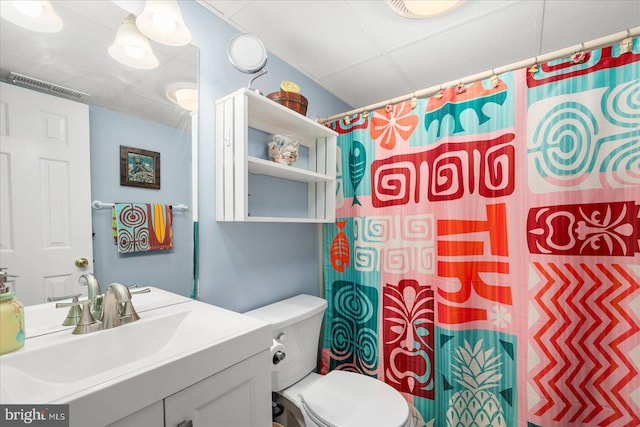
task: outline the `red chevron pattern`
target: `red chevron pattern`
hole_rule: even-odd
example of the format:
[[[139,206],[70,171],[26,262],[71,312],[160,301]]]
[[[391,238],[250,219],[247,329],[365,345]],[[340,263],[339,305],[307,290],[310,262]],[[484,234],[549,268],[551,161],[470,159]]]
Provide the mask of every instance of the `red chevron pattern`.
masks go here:
[[[640,380],[639,373],[630,353],[640,342],[639,320],[630,306],[631,301],[637,297],[640,286],[638,277],[619,264],[546,264],[535,262],[534,266],[541,278],[531,295],[540,318],[529,328],[530,343],[541,361],[529,371],[530,385],[537,391],[540,401],[530,409],[529,420],[540,425],[550,425],[575,423],[587,426],[640,426],[640,410],[629,397]]]

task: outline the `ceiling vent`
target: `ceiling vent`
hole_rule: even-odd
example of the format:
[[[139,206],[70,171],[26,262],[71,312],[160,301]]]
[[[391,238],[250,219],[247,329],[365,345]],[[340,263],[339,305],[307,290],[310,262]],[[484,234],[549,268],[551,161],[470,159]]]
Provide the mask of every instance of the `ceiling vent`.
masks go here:
[[[463,0],[387,0],[387,3],[393,11],[403,17],[415,19],[422,19],[442,14],[449,11],[460,4]]]
[[[44,81],[27,76],[12,72],[11,71],[9,77],[11,82],[19,85],[36,89],[40,91],[51,93],[56,95],[79,100],[90,96],[89,94]]]

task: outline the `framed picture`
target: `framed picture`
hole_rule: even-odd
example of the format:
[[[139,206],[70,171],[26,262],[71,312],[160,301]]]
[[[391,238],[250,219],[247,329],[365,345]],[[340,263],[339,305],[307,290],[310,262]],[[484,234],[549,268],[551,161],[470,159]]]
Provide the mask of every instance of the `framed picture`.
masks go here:
[[[120,184],[124,186],[131,186],[155,189],[160,189],[160,153],[146,150],[123,146],[120,146]]]

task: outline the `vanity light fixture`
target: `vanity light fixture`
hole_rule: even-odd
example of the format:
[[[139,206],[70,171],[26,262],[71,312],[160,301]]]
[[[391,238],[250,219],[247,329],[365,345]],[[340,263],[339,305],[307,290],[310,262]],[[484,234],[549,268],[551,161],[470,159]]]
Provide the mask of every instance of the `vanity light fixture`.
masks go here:
[[[159,63],[152,50],[149,41],[139,30],[136,25],[136,19],[134,15],[130,14],[124,19],[119,28],[114,42],[108,49],[109,54],[120,63],[134,68],[143,69],[152,69],[157,67]]]
[[[27,29],[38,32],[47,33],[52,33],[59,32],[63,27],[62,21],[53,8],[49,0],[4,0],[0,2],[0,16],[5,19],[15,24]]]
[[[191,40],[191,34],[185,24],[178,3],[174,0],[146,0],[144,9],[141,14],[136,18],[136,23],[141,32],[151,39],[159,43],[171,46],[182,46],[188,44]]]
[[[449,11],[460,4],[463,0],[387,0],[388,5],[397,13],[404,17],[418,19],[431,17],[442,14]]]
[[[166,95],[169,100],[183,108],[191,112],[196,112],[198,105],[198,98],[196,83],[182,82],[170,84],[167,88]]]

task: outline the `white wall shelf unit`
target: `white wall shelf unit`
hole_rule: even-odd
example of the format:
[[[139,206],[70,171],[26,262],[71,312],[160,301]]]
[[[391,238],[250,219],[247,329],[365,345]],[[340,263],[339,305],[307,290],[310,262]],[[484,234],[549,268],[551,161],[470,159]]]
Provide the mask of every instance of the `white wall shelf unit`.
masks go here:
[[[290,222],[326,223],[335,221],[336,159],[337,133],[322,125],[246,88],[243,88],[216,101],[216,221]],[[307,207],[305,213],[281,211],[276,215],[251,214],[251,210],[264,211],[251,205],[251,197],[263,204],[270,200],[269,194],[258,196],[253,191],[264,191],[264,187],[256,186],[252,188],[249,174],[266,176],[280,180],[292,181],[306,185]],[[299,162],[294,166],[282,165],[249,153],[250,135],[249,128],[268,135],[278,134],[291,136],[307,149],[308,157],[307,162]],[[273,198],[274,210],[287,209],[281,195]],[[278,183],[271,185],[277,192]]]

